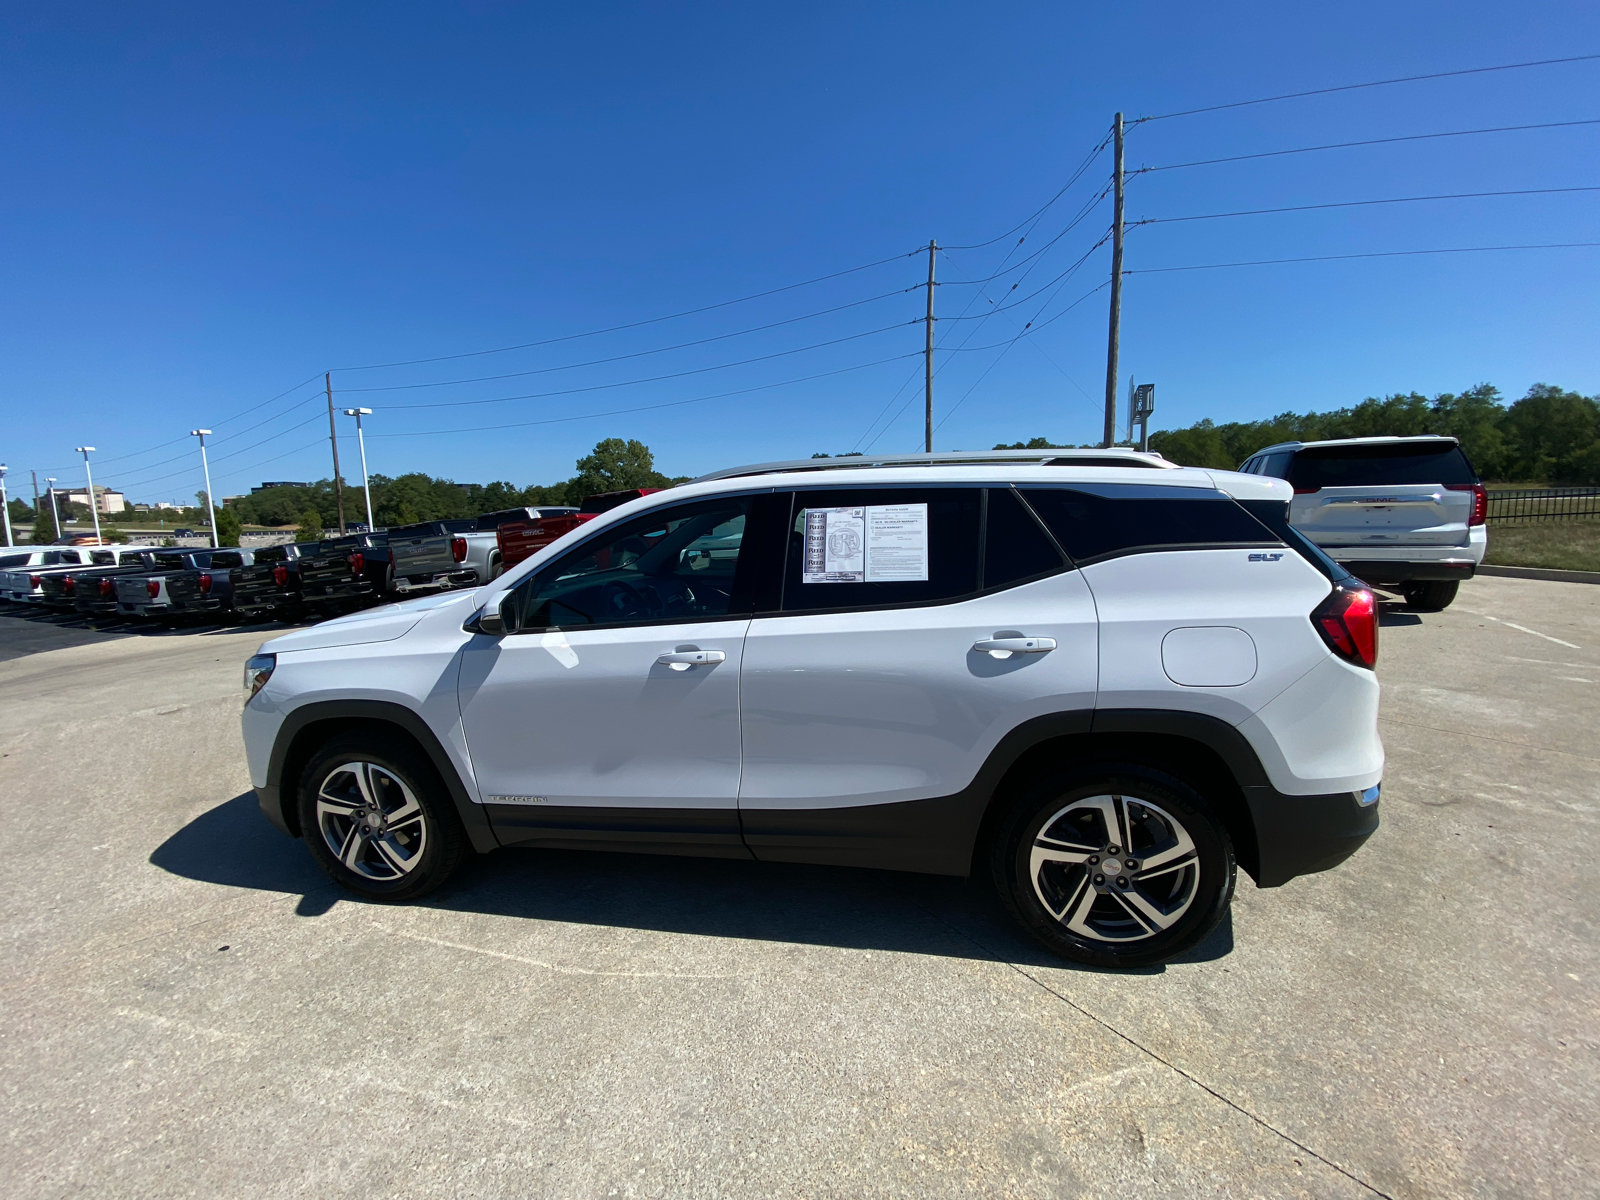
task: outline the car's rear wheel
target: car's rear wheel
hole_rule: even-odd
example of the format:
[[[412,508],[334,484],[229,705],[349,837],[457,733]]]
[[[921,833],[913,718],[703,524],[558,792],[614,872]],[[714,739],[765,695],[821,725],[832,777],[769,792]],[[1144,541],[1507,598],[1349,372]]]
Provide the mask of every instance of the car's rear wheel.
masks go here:
[[[1428,581],[1408,584],[1401,590],[1408,606],[1419,611],[1438,612],[1449,606],[1456,598],[1459,588],[1459,581]]]
[[[991,866],[997,888],[1016,919],[1043,945],[1065,958],[1097,967],[1141,967],[1168,960],[1193,947],[1211,932],[1228,909],[1234,891],[1235,859],[1226,830],[1197,791],[1175,778],[1137,766],[1112,764],[1053,776],[1032,788],[1013,808],[992,845]]]
[[[312,758],[301,777],[298,801],[301,831],[314,858],[338,884],[370,898],[394,901],[413,899],[437,888],[451,876],[466,853],[466,836],[451,799],[432,764],[410,745],[370,735],[346,735],[333,739]]]

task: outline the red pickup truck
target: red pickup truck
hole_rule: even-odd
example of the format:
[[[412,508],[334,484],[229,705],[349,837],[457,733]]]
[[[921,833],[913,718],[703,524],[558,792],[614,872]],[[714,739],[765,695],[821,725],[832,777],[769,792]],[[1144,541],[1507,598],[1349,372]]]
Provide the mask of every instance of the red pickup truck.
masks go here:
[[[638,488],[592,495],[584,499],[579,509],[556,515],[501,525],[498,530],[500,560],[498,573],[508,570],[560,537],[597,516],[632,500],[663,490],[659,488]]]

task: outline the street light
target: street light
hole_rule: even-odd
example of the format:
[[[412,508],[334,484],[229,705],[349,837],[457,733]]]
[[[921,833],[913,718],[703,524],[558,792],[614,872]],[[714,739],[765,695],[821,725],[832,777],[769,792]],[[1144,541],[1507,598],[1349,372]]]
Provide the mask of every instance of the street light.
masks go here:
[[[12,530],[9,514],[9,505],[5,489],[4,478],[7,468],[5,464],[0,463],[0,512],[3,512],[5,537],[7,548],[14,546]]]
[[[207,514],[213,548],[217,548],[219,544],[216,521],[214,498],[211,488],[208,463],[205,448],[204,437],[213,432],[208,429],[191,430],[191,436],[199,437],[205,487]]]
[[[368,478],[361,419],[362,415],[371,415],[373,410],[369,408],[345,408],[344,413],[355,417],[358,431],[358,442],[363,473],[363,483],[368,521],[367,526],[369,533],[374,529],[373,513]]]
[[[54,484],[58,481],[53,477],[47,477],[48,491],[52,507],[56,539],[60,539],[63,533],[60,520],[56,494]]]
[[[97,545],[101,543],[101,537],[100,524],[98,520],[98,510],[89,459],[89,454],[95,451],[95,446],[82,446],[74,449],[83,454],[88,488],[88,497],[94,524]]]

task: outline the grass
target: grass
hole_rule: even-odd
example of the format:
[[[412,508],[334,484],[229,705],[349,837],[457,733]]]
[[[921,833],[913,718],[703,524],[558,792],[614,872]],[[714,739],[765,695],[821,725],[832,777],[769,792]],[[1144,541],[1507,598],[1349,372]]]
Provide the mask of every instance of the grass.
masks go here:
[[[1600,571],[1600,517],[1565,521],[1533,522],[1490,522],[1488,528],[1488,550],[1486,560],[1489,564],[1572,570]]]

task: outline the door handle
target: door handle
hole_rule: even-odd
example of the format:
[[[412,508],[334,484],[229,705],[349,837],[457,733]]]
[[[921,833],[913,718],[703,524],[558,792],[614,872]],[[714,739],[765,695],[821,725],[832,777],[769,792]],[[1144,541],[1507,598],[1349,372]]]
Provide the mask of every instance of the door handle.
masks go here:
[[[1023,637],[1019,636],[977,640],[972,649],[978,652],[985,652],[998,659],[1004,659],[1016,654],[1046,653],[1055,649],[1057,644],[1055,639],[1047,637]]]
[[[671,652],[661,654],[656,661],[660,665],[665,665],[676,671],[684,671],[698,665],[714,665],[724,662],[726,658],[725,652],[719,650]]]

